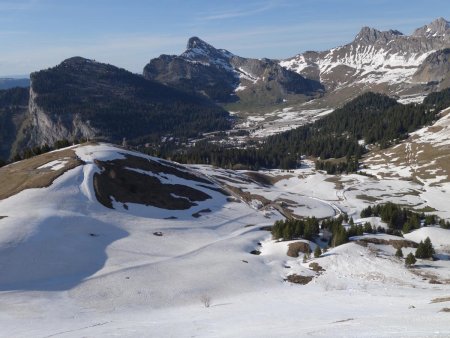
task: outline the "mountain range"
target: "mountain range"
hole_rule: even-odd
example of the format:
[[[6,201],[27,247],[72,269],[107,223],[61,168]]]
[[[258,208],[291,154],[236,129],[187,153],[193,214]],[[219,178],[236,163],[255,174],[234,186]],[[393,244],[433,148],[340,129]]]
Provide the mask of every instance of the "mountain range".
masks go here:
[[[163,55],[153,59],[144,67],[142,75],[133,74],[120,68],[79,57],[69,58],[56,67],[32,73],[29,94],[25,93],[26,89],[14,89],[1,92],[0,110],[1,150],[0,157],[6,159],[25,148],[51,144],[60,139],[101,139],[117,142],[125,138],[136,143],[155,142],[162,136],[195,137],[207,132],[231,129],[232,119],[226,111],[232,107],[239,111],[262,111],[292,104],[316,101],[333,108],[339,107],[346,101],[365,91],[381,92],[393,96],[423,96],[428,93],[442,89],[450,85],[448,56],[450,52],[450,24],[445,19],[440,18],[416,30],[409,37],[396,30],[382,31],[367,27],[362,28],[351,43],[322,52],[305,52],[284,60],[256,59],[240,57],[226,50],[216,48],[197,37],[190,38],[185,52],[180,55]]]
[[[32,73],[30,88],[14,87],[0,91],[0,157],[12,159],[10,163],[0,162],[0,337],[297,337],[449,337],[450,291],[450,88],[446,88],[448,79],[448,21],[439,19],[406,37],[397,31],[384,32],[364,27],[352,43],[328,51],[303,53],[286,60],[244,58],[212,46],[196,37],[189,39],[186,51],[178,56],[164,55],[149,61],[141,75],[83,57],[71,57],[54,67]]]

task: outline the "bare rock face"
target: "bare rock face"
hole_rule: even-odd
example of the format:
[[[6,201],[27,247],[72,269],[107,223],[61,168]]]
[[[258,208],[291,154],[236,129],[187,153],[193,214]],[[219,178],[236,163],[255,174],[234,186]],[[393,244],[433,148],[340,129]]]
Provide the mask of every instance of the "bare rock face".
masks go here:
[[[88,121],[83,121],[80,115],[69,113],[61,115],[50,114],[38,105],[36,101],[38,95],[30,87],[29,114],[29,135],[26,144],[27,147],[32,147],[38,145],[53,145],[56,141],[66,139],[70,140],[84,138],[91,139],[98,135],[99,131],[92,127]]]
[[[282,100],[284,96],[290,93],[312,95],[323,89],[317,80],[309,80],[298,74],[282,67],[275,61],[267,59],[250,59],[237,56],[224,49],[217,49],[197,37],[189,38],[186,51],[178,56],[163,55],[150,61],[144,68],[144,77],[162,82],[168,85],[187,91],[199,93],[219,102],[232,102],[241,99],[245,96],[253,97],[257,96],[262,100],[273,101]]]
[[[441,37],[445,37],[445,35],[447,35],[450,28],[450,23],[442,17],[437,19],[431,23],[420,28],[416,29],[412,35],[414,37],[424,37],[428,38]]]
[[[428,83],[434,81],[441,83],[445,81],[450,79],[450,64],[449,60],[450,54],[450,48],[446,48],[448,49],[439,50],[429,55],[419,67],[413,77],[413,81],[420,82],[426,82]]]
[[[325,87],[328,92],[349,92],[348,88],[354,88],[351,92],[356,93],[360,90],[368,90],[379,91],[393,95],[405,93],[423,92],[425,84],[433,81],[440,82],[443,77],[440,71],[449,72],[445,66],[445,58],[437,52],[450,46],[450,25],[444,18],[440,18],[418,29],[409,37],[396,30],[382,31],[364,26],[351,43],[323,52],[306,52],[280,62],[283,67],[296,72],[308,78],[319,80]]]

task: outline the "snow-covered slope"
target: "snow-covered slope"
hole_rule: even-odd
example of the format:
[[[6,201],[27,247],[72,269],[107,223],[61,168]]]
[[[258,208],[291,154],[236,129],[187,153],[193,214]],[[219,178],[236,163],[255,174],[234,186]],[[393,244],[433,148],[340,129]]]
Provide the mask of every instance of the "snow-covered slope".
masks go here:
[[[429,201],[434,200],[435,208],[440,210],[448,209],[445,202],[450,190],[450,109],[448,108],[439,113],[439,118],[433,125],[425,127],[411,134],[409,138],[390,148],[374,151],[367,154],[364,163],[367,167],[366,172],[381,177],[400,178],[404,180],[412,180],[417,182],[424,187],[426,191],[422,196]]]
[[[393,257],[393,250],[386,247],[363,247],[352,243],[330,250],[320,258],[303,262],[303,255],[295,259],[286,255],[287,242],[274,242],[267,231],[260,230],[282,217],[273,204],[261,206],[263,199],[283,199],[297,213],[334,213],[339,212],[326,200],[334,191],[334,183],[326,180],[323,174],[315,176],[311,168],[290,173],[268,172],[263,176],[253,173],[224,171],[204,166],[183,166],[104,144],[81,146],[54,152],[47,162],[26,160],[12,165],[7,169],[33,170],[59,174],[48,187],[26,189],[0,201],[0,281],[0,337],[77,337],[84,336],[159,337],[288,336],[292,337],[312,335],[329,336],[375,336],[380,337],[405,336],[421,337],[430,334],[444,337],[450,335],[447,313],[438,311],[447,306],[448,284],[432,284],[404,267],[403,262]],[[423,269],[439,269],[439,280],[450,279],[448,261],[438,261]],[[293,273],[314,277],[308,285],[289,284],[283,280]],[[81,161],[68,168],[66,160],[68,151],[74,151]],[[316,262],[326,271],[314,272],[308,264]],[[436,297],[444,300],[430,304]],[[135,185],[137,176],[142,186]]]

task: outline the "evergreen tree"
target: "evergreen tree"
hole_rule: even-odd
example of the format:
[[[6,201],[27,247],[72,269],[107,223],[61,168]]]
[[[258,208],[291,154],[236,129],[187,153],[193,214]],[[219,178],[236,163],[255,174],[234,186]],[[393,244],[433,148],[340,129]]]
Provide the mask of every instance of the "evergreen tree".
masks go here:
[[[432,257],[435,253],[434,247],[433,246],[429,237],[427,237],[424,242],[425,251],[427,258],[432,258]]]
[[[395,256],[399,258],[403,258],[403,254],[402,249],[400,246],[396,251]]]
[[[426,255],[427,257],[426,249],[424,244],[421,240],[416,250],[415,257],[420,259],[427,258]]]
[[[415,264],[416,262],[416,257],[411,253],[409,253],[406,258],[405,261],[406,268],[407,267],[409,267]]]
[[[345,229],[342,225],[340,225],[335,232],[333,237],[332,244],[335,247],[344,244],[348,242],[348,235]]]
[[[415,255],[418,258],[425,259],[432,258],[432,257],[435,253],[433,246],[429,237],[427,237],[424,242],[420,242]]]

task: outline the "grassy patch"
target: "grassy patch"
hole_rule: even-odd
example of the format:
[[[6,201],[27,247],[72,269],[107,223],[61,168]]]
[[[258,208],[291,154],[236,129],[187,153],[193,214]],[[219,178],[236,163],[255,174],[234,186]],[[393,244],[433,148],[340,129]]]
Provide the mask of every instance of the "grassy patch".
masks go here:
[[[438,210],[434,208],[429,206],[425,206],[425,207],[418,209],[414,209],[415,212],[420,212],[418,213],[422,212],[426,213],[427,212],[434,212],[438,211]]]
[[[344,189],[344,187],[343,183],[339,177],[335,176],[324,179],[326,182],[330,182],[335,184],[335,188],[336,190],[340,190]]]
[[[356,198],[364,201],[371,202],[376,202],[382,200],[373,196],[371,196],[364,194],[359,194],[361,195],[356,195]]]
[[[292,175],[282,175],[272,176],[264,174],[257,172],[246,172],[245,175],[246,175],[256,182],[265,185],[273,185],[278,182],[282,180],[288,179],[294,176]]]
[[[0,168],[0,200],[7,198],[27,189],[36,188],[42,188],[50,186],[54,180],[67,171],[76,167],[83,163],[76,155],[74,149],[65,150],[47,153],[25,160],[13,163],[7,166]],[[48,168],[36,169],[48,163],[57,160],[62,160],[66,161],[63,167],[57,170],[52,170]]]

